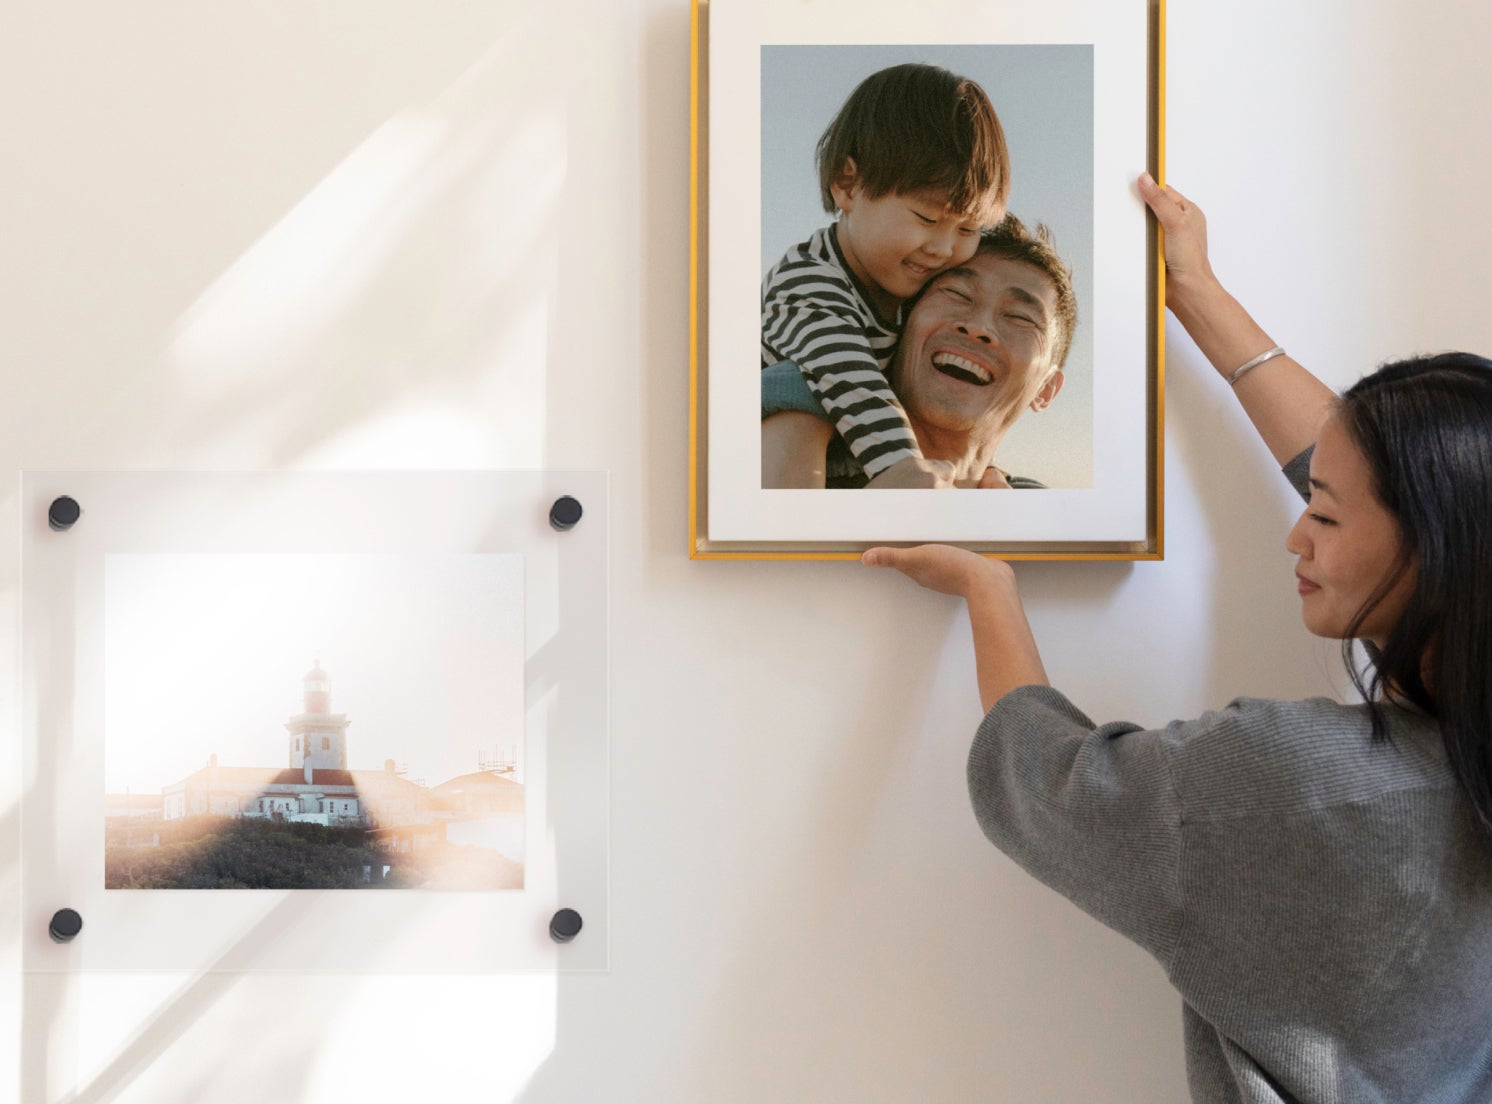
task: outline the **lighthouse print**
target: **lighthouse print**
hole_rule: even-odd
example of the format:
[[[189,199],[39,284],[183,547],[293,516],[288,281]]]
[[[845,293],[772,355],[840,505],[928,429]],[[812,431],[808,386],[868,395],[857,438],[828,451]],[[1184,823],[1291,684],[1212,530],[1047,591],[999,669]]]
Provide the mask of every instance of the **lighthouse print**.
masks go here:
[[[315,555],[109,555],[105,563],[105,884],[108,889],[197,888],[522,891],[527,830],[522,557],[477,554],[429,556]]]

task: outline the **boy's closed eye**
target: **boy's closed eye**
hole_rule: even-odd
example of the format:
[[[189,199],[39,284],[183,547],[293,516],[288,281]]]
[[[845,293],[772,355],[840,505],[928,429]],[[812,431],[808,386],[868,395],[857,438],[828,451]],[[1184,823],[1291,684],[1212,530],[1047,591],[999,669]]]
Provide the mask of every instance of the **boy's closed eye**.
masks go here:
[[[929,207],[909,207],[908,209],[918,222],[927,226],[935,226],[945,219],[951,217],[948,213],[935,211]],[[964,215],[959,215],[960,221],[956,229],[961,236],[971,236],[979,233],[980,227],[979,222]]]

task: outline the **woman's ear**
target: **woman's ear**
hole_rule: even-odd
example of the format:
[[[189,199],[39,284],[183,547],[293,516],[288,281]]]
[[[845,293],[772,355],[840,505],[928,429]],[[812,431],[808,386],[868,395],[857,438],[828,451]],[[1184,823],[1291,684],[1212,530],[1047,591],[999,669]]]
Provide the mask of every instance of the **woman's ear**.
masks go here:
[[[830,186],[831,195],[837,207],[847,213],[852,209],[854,201],[860,190],[857,180],[857,167],[853,158],[846,156]]]

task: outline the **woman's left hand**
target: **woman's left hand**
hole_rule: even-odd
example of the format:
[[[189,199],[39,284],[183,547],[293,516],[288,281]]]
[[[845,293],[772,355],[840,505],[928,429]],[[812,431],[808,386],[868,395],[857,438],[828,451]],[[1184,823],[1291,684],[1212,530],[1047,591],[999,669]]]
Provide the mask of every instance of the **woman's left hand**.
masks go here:
[[[895,568],[923,587],[966,599],[973,634],[980,699],[985,711],[1014,687],[1047,683],[1047,677],[1020,602],[1013,570],[1004,561],[984,558],[968,550],[942,545],[927,545],[910,548],[875,547],[864,553],[861,561],[872,566]]]

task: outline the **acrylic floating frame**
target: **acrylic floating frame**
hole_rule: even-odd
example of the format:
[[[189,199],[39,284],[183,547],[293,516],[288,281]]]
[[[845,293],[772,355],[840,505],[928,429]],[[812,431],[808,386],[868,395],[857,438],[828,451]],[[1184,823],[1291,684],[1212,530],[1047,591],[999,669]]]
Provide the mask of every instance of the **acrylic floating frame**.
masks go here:
[[[22,955],[28,973],[83,970],[440,973],[606,971],[609,961],[609,757],[607,668],[608,480],[602,472],[245,473],[24,473],[22,485]]]
[[[1134,186],[1141,169],[1164,181],[1164,0],[1057,0],[1036,6],[1007,0],[937,0],[913,7],[882,0],[695,0],[692,38],[690,401],[690,558],[852,559],[874,544],[938,541],[1010,559],[1160,559],[1163,545],[1163,264],[1159,231]],[[1027,224],[1047,223],[1072,274],[1078,313],[1059,393],[1045,409],[1024,413],[997,444],[997,467],[1045,485],[1015,494],[913,490],[788,489],[763,486],[761,285],[765,274],[787,251],[832,221],[821,205],[813,145],[850,91],[872,72],[904,62],[929,62],[977,80],[988,93],[1007,137],[1011,169],[1009,209]]]

